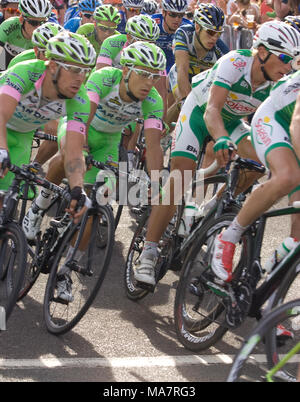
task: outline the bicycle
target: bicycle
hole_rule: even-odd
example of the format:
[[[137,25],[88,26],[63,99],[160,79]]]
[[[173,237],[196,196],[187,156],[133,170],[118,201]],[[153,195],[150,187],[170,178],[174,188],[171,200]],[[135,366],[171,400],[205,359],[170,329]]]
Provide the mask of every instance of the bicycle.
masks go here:
[[[284,278],[288,274],[292,264],[299,258],[300,246],[290,251],[284,259],[278,263],[269,275],[265,276],[261,263],[261,255],[263,240],[267,219],[296,213],[300,213],[300,209],[292,207],[274,209],[266,212],[244,232],[241,241],[237,244],[233,266],[233,280],[227,284],[215,277],[211,269],[211,262],[214,240],[217,235],[227,228],[237,214],[238,210],[233,210],[221,215],[212,215],[202,226],[202,230],[186,257],[176,294],[174,311],[177,336],[182,344],[187,348],[193,351],[200,351],[215,344],[226,332],[230,328],[234,329],[240,326],[248,316],[259,320],[261,316],[261,308],[279,286]],[[234,205],[235,198],[233,196],[228,205]]]
[[[22,229],[16,220],[20,189],[22,181],[29,181],[42,186],[60,194],[63,199],[68,198],[68,195],[59,187],[36,175],[37,167],[35,164],[24,165],[20,167],[10,164],[9,169],[15,176],[8,190],[4,195],[3,204],[0,214],[0,305],[5,309],[6,321],[11,314],[14,306],[19,297],[22,288],[24,284],[26,274],[28,246],[25,235]]]
[[[300,346],[299,336],[300,298],[284,304],[277,307],[267,314],[250,333],[239,352],[235,358],[229,374],[227,378],[227,382],[245,381],[257,381],[258,379],[269,382],[280,381],[295,382],[300,380],[299,375],[299,368]],[[267,338],[271,333],[275,333],[276,329],[279,324],[287,328],[293,328],[293,331],[297,326],[297,339],[289,340],[286,344],[282,354],[277,356],[276,362],[270,362],[269,358],[263,359],[263,363],[258,362],[256,355],[252,355],[254,351],[262,345],[264,354],[269,354]]]

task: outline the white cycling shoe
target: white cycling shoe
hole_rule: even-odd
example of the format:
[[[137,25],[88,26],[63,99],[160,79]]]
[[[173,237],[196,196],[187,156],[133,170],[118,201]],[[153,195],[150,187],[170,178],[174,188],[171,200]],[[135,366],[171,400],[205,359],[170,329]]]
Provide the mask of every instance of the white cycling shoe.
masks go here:
[[[142,258],[138,260],[136,264],[133,268],[134,277],[136,281],[144,283],[150,285],[154,286],[156,285],[155,276],[155,269],[157,258],[154,257],[153,259],[149,258],[142,257]]]
[[[57,297],[67,302],[71,302],[75,299],[74,298],[72,294],[72,282],[71,278],[68,274],[64,274],[62,275],[58,275],[57,278],[57,282],[56,286],[57,292]]]
[[[43,210],[38,207],[34,204],[35,205],[31,206],[26,214],[23,219],[22,226],[24,232],[28,240],[33,240],[36,238],[37,234],[40,230],[42,219],[43,218],[41,215]]]

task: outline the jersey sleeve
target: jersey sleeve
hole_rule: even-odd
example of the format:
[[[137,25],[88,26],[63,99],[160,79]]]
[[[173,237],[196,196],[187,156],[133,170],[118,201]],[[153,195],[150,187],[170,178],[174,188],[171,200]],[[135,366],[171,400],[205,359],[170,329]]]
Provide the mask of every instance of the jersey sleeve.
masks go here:
[[[66,100],[67,125],[66,131],[73,131],[78,132],[84,135],[86,134],[86,124],[88,120],[90,112],[90,101],[86,89],[82,85],[79,91],[74,98]]]
[[[153,87],[150,91],[148,96],[146,98],[142,103],[142,109],[144,121],[144,129],[155,129],[162,130],[163,126],[162,122],[163,114],[163,101],[157,90]]]
[[[94,71],[90,76],[86,84],[87,91],[90,101],[98,104],[100,99],[102,99],[111,91],[115,84],[121,81],[122,75],[122,71],[118,69],[111,67],[105,67],[101,69]]]
[[[11,23],[8,18],[8,20],[3,21],[0,26],[0,46],[4,46],[4,45],[7,41],[8,40],[8,36],[7,31],[8,33],[8,27],[9,27]]]
[[[181,50],[188,52],[188,48],[187,39],[185,31],[181,28],[178,28],[175,35],[174,40],[174,51]]]
[[[100,63],[107,64],[111,67],[113,61],[123,48],[127,40],[127,36],[123,34],[118,34],[120,35],[116,35],[106,38],[103,42],[101,46],[99,54],[97,60],[97,64]]]
[[[247,59],[237,52],[230,52],[223,57],[220,62],[212,68],[217,70],[214,73],[214,77],[213,84],[223,87],[229,90],[233,84],[237,82],[241,78],[244,73],[247,66]]]

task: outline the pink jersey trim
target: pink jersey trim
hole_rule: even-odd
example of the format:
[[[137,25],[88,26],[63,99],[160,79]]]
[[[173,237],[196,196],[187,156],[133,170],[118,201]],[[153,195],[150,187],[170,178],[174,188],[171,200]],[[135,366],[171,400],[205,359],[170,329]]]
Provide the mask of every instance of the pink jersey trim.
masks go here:
[[[44,72],[39,79],[35,82],[35,86],[36,90],[39,90],[41,87],[46,74],[46,72]]]
[[[86,135],[86,125],[84,123],[76,121],[70,120],[72,121],[68,121],[67,124],[66,131],[72,131],[77,132],[81,134]]]
[[[12,87],[8,85],[5,85],[0,88],[0,94],[5,94],[10,96],[17,100],[19,102],[21,98],[21,95],[19,91]]]
[[[97,64],[103,63],[104,64],[108,64],[106,65],[112,66],[112,60],[108,57],[103,56],[99,56],[97,59]]]
[[[91,102],[92,102],[98,105],[100,98],[100,96],[96,93],[91,91],[87,91],[88,96]]]
[[[144,125],[144,129],[155,129],[162,130],[162,124],[161,120],[153,118],[151,118],[146,120],[145,119]]]

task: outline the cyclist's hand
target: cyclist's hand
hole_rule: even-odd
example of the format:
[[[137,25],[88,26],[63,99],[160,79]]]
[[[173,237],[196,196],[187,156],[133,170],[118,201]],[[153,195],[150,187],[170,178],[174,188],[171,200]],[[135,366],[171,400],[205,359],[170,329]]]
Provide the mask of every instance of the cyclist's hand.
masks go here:
[[[69,207],[69,208],[65,210],[71,215],[75,224],[79,222],[83,215],[86,210],[91,206],[91,202],[81,187],[77,186],[72,189],[70,193],[71,199]]]
[[[221,136],[223,137],[218,138],[215,143],[213,147],[213,149],[215,153],[218,164],[221,167],[225,167],[228,162],[235,156],[236,152],[236,145],[232,142],[230,138],[226,136]],[[234,150],[230,152],[229,153],[229,148]]]
[[[9,166],[10,166],[10,158],[7,149],[0,149],[0,178],[2,178],[7,174]]]

